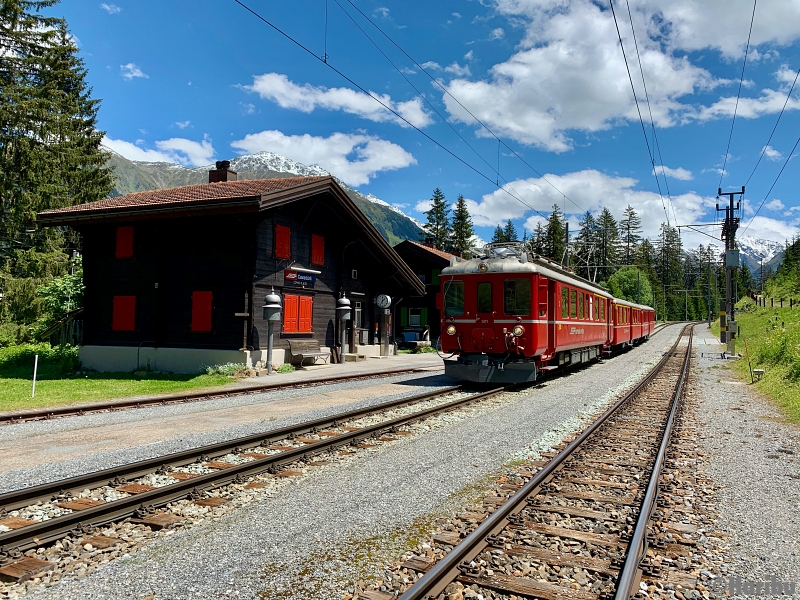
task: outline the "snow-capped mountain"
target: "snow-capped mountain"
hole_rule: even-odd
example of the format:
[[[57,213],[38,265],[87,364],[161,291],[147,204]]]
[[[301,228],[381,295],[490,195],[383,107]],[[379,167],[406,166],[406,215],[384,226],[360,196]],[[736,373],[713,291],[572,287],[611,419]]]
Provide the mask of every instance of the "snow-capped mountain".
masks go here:
[[[237,171],[258,171],[264,169],[278,173],[287,174],[292,174],[300,176],[327,176],[332,174],[318,165],[308,166],[276,153],[263,151],[253,155],[246,155],[235,158],[230,161],[232,170]],[[209,166],[196,168],[205,173],[213,166]]]
[[[784,244],[774,241],[757,238],[746,235],[736,239],[737,246],[740,252],[740,259],[742,263],[747,265],[751,272],[758,272],[762,264],[766,270],[768,268],[775,270],[782,260],[782,255],[784,248]],[[725,252],[725,246],[713,243],[708,245],[720,256]]]

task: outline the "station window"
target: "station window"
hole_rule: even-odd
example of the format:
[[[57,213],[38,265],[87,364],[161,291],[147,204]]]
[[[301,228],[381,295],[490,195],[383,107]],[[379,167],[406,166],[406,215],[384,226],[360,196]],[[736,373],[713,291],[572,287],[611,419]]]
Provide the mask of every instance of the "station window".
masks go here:
[[[569,292],[566,287],[562,287],[561,290],[562,294],[561,303],[561,314],[562,318],[568,318],[568,296]]]
[[[413,327],[417,327],[421,326],[421,308],[408,308],[408,325]]]
[[[464,285],[463,281],[455,281],[451,280],[444,283],[444,306],[445,316],[459,316],[464,314]]]
[[[531,283],[530,279],[512,279],[504,281],[504,311],[506,315],[529,315],[531,310]]]
[[[112,331],[133,331],[135,327],[136,296],[113,296]]]
[[[212,291],[194,291],[192,294],[192,305],[191,328],[191,332],[210,332],[212,328]]]
[[[492,285],[488,282],[482,282],[477,285],[477,313],[492,313]]]
[[[570,317],[574,319],[577,317],[577,292],[574,290],[570,290]]]
[[[283,333],[312,333],[313,301],[313,296],[286,294],[284,297],[284,312]]]
[[[275,257],[281,259],[291,259],[291,231],[289,227],[280,225],[276,225],[275,230]]]
[[[115,256],[118,259],[133,257],[133,250],[134,230],[134,226],[120,226],[116,228],[116,233]]]
[[[316,265],[324,265],[324,237],[322,236],[312,234],[311,253],[311,262]]]

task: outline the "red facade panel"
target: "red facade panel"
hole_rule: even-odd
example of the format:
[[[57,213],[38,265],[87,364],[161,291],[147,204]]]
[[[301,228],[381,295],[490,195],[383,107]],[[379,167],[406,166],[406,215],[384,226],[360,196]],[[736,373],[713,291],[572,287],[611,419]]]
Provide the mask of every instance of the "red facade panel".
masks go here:
[[[116,259],[129,258],[133,256],[133,244],[134,230],[133,226],[120,226],[116,228],[116,244],[115,255]]]
[[[275,254],[276,258],[285,259],[291,259],[291,246],[290,242],[291,238],[291,231],[289,227],[280,225],[276,225],[275,234]]]
[[[192,309],[191,332],[210,332],[212,328],[212,320],[213,296],[211,291],[194,291],[192,294]]]
[[[133,331],[135,328],[135,318],[136,296],[113,296],[112,331]]]
[[[311,296],[299,296],[299,309],[298,332],[305,333],[310,333],[312,329],[313,299]]]
[[[311,262],[316,265],[324,265],[324,237],[322,236],[312,234],[311,255]]]
[[[283,331],[286,333],[294,333],[298,332],[298,315],[299,295],[284,295],[284,316]]]

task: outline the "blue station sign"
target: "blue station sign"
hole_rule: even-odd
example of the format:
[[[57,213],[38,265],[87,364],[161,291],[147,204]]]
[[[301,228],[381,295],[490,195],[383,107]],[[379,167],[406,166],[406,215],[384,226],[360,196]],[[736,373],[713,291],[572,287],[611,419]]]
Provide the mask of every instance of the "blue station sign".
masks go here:
[[[305,273],[290,269],[285,269],[284,274],[285,283],[291,285],[305,286],[308,285],[313,286],[316,281],[316,274]]]

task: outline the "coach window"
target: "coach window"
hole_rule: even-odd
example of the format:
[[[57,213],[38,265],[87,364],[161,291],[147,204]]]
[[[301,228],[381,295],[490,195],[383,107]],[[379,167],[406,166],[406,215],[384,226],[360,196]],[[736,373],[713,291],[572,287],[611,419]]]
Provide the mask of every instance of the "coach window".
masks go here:
[[[531,304],[531,283],[530,279],[512,279],[504,281],[504,311],[506,315],[529,315]]]
[[[561,305],[561,314],[562,318],[568,318],[568,290],[566,287],[562,287],[561,290],[562,294]]]
[[[464,314],[464,285],[463,281],[455,281],[451,280],[444,283],[444,302],[445,316],[459,316]]]
[[[492,286],[490,282],[482,282],[477,285],[477,313],[492,313]]]
[[[578,292],[578,318],[583,320],[584,316],[584,293],[582,292]]]
[[[604,310],[605,304],[605,298],[601,299],[600,308],[600,319],[605,322],[605,314]]]
[[[576,290],[570,290],[570,318],[577,318],[577,294]]]

